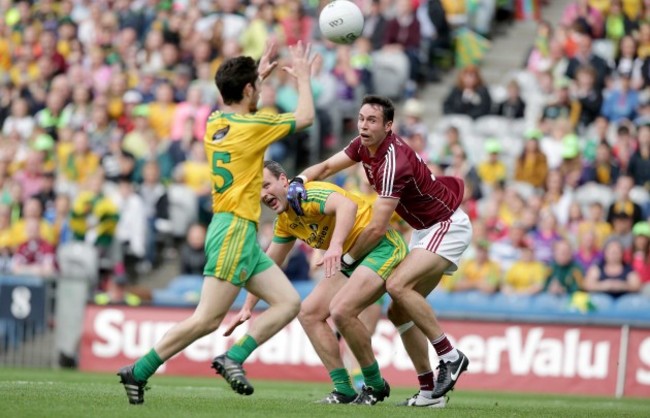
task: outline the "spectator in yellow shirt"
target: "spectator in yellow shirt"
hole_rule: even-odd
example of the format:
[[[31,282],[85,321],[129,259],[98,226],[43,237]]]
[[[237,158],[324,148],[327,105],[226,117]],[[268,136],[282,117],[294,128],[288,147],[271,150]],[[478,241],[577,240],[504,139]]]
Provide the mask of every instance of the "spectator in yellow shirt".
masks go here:
[[[55,231],[49,222],[46,221],[43,217],[43,209],[40,201],[36,198],[33,197],[26,200],[23,206],[23,216],[12,225],[10,234],[12,247],[16,248],[28,240],[27,228],[26,225],[29,220],[33,220],[38,221],[39,225],[40,235],[46,242],[52,245],[56,245],[56,236]]]
[[[521,248],[521,259],[513,264],[507,272],[502,285],[501,291],[506,294],[532,295],[541,291],[544,285],[548,273],[546,265],[534,259],[534,252],[529,242]]]
[[[500,279],[500,269],[499,265],[490,259],[488,254],[489,242],[486,240],[482,240],[477,243],[476,250],[476,256],[472,259],[463,261],[451,280],[450,286],[450,291],[461,291],[478,290],[485,293],[493,293],[498,287]]]
[[[478,174],[482,182],[492,188],[496,186],[499,183],[505,180],[507,175],[507,169],[504,163],[499,158],[502,148],[501,144],[497,139],[491,138],[486,141],[484,146],[488,156],[487,160],[480,163],[478,167]]]
[[[578,236],[584,236],[586,231],[592,231],[596,237],[596,249],[602,249],[606,240],[612,232],[611,224],[606,221],[604,215],[604,208],[600,202],[592,202],[589,206],[586,219],[581,222],[578,227]]]
[[[87,181],[91,175],[97,171],[100,163],[100,157],[91,151],[88,135],[85,131],[76,131],[73,136],[74,151],[69,154],[65,165],[63,174],[66,179],[77,184],[81,184]]]
[[[156,99],[155,101],[149,104],[149,118],[150,124],[156,135],[158,142],[168,141],[171,137],[172,124],[174,115],[176,109],[176,105],[173,101],[174,97],[174,92],[171,84],[166,82],[160,84],[157,88],[155,93]]]
[[[206,158],[202,141],[196,141],[192,143],[187,160],[177,166],[174,174],[174,178],[176,182],[182,183],[194,191],[197,196],[209,195],[211,192],[211,170]]]

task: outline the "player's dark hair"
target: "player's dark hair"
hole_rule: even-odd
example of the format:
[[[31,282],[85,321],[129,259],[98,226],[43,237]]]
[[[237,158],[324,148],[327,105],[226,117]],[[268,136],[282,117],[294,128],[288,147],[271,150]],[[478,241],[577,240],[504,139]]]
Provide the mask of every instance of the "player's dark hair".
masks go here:
[[[383,118],[385,123],[393,121],[394,117],[395,108],[392,102],[389,98],[383,96],[373,95],[366,95],[362,101],[362,106],[368,104],[382,107]]]
[[[286,177],[288,177],[286,172],[285,170],[280,163],[277,162],[272,160],[268,160],[264,161],[264,168],[268,169],[274,176],[277,180],[282,174]]]
[[[249,83],[254,86],[258,77],[257,64],[251,57],[243,56],[239,56],[227,60],[220,66],[215,75],[215,81],[221,95],[225,104],[230,105],[234,103],[239,103],[243,98],[243,93],[245,86]]]

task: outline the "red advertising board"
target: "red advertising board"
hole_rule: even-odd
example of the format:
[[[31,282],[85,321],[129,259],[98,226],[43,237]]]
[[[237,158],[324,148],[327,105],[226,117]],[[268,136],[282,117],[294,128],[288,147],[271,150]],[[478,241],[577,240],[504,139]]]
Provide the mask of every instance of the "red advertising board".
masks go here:
[[[444,329],[455,345],[467,355],[471,361],[468,372],[458,383],[459,388],[559,393],[611,395],[615,394],[621,332],[620,327],[586,327],[563,325],[526,324],[468,321],[443,321]],[[147,307],[109,307],[87,306],[79,366],[84,370],[113,372],[142,355],[174,324],[189,316],[191,310]],[[277,335],[257,349],[245,364],[248,375],[253,378],[317,381],[328,381],[328,375],[298,322],[294,320]],[[224,352],[233,342],[246,332],[247,324],[243,324],[230,338],[222,337],[223,328],[201,339],[170,360],[161,368],[160,373],[182,375],[213,375],[214,371],[209,366],[213,357]],[[416,376],[396,330],[388,320],[382,319],[373,338],[373,344],[383,375],[394,386],[417,386]],[[628,375],[629,395],[646,395],[650,377],[650,334],[646,331],[637,334],[634,330],[631,335],[639,341],[630,345],[630,352],[636,347],[635,368],[640,380],[631,381],[631,371]],[[434,369],[436,364],[435,354],[431,353]],[[225,318],[224,324],[229,323],[232,313]]]
[[[627,364],[625,378],[624,395],[631,396],[650,397],[650,329],[631,329],[629,336],[629,342],[627,354]]]

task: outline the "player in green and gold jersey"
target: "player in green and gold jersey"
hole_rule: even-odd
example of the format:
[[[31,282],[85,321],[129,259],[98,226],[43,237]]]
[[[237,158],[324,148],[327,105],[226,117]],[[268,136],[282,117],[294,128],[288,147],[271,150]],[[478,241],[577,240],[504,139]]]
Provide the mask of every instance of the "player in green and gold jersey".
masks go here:
[[[325,276],[303,302],[299,316],[301,324],[334,383],[334,390],[320,402],[327,403],[368,403],[367,396],[358,396],[351,384],[350,377],[343,364],[337,340],[327,320],[331,316],[350,347],[365,345],[370,353],[366,358],[358,358],[366,386],[375,388],[376,396],[371,404],[381,401],[390,394],[390,388],[382,377],[370,344],[370,333],[358,316],[385,293],[385,280],[408,252],[406,243],[396,231],[388,230],[380,242],[364,257],[352,266],[347,267],[341,264],[342,254],[352,247],[372,218],[372,204],[357,195],[350,193],[331,183],[311,182],[306,184],[308,198],[302,204],[303,214],[299,215],[289,206],[287,198],[288,178],[281,165],[273,161],[266,161],[261,196],[262,202],[278,214],[275,224],[273,241],[267,250],[269,257],[279,264],[283,263],[298,238],[313,248],[326,250],[321,262],[324,266]],[[256,297],[249,295],[245,305],[226,332],[227,334],[250,317],[250,312],[257,301]]]
[[[275,54],[274,44],[269,44],[258,66],[251,57],[235,57],[224,62],[217,71],[215,80],[225,106],[209,116],[204,144],[211,167],[213,207],[214,214],[207,233],[205,248],[206,256],[205,277],[199,302],[193,315],[172,327],[150,351],[132,365],[123,368],[118,372],[131,404],[144,403],[144,390],[148,379],[167,360],[201,337],[216,330],[242,288],[266,301],[270,307],[255,323],[246,335],[227,352],[213,359],[212,367],[225,378],[236,392],[247,395],[253,394],[253,388],[246,378],[242,364],[255,348],[275,334],[298,314],[301,299],[282,271],[262,250],[257,241],[257,226],[261,211],[259,196],[262,184],[263,159],[267,146],[293,132],[310,126],[314,118],[314,106],[310,83],[310,76],[313,60],[309,60],[310,48],[299,43],[290,48],[291,67],[282,68],[296,79],[298,90],[297,110],[293,113],[270,115],[257,113],[260,85],[277,64],[271,61]]]

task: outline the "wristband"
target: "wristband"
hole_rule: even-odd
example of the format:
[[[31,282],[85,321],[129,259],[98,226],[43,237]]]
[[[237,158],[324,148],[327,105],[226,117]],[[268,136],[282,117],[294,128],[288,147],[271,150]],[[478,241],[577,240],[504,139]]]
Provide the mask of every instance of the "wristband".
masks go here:
[[[299,175],[295,177],[294,180],[300,180],[303,184],[307,182],[307,177],[303,175]]]
[[[348,265],[353,265],[356,261],[353,257],[348,254],[350,253],[343,254],[342,261]]]

